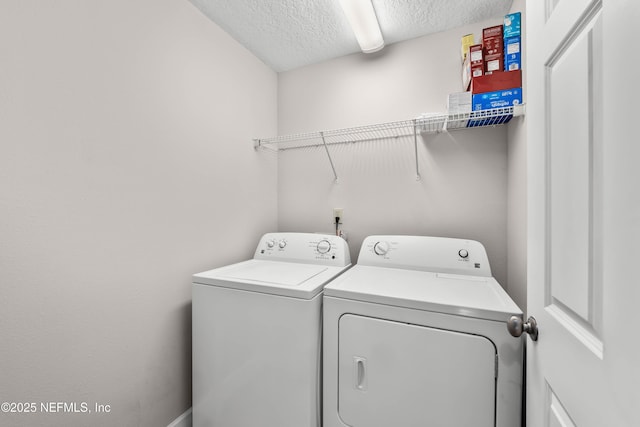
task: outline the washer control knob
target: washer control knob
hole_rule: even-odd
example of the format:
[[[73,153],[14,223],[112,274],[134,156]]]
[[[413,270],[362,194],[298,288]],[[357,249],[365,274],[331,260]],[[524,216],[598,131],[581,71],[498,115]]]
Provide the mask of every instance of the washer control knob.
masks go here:
[[[269,248],[273,248],[275,244],[275,241],[274,240],[270,240],[266,242],[267,247]]]
[[[468,251],[465,249],[460,249],[458,253],[458,255],[462,258],[467,258],[469,255]]]
[[[287,243],[285,240],[281,240],[278,245],[282,249],[286,247]]]
[[[377,242],[374,246],[374,253],[381,256],[386,255],[389,250],[389,244],[386,242]]]
[[[329,252],[331,248],[331,245],[329,241],[327,240],[321,240],[317,245],[317,251],[321,254],[325,254]]]

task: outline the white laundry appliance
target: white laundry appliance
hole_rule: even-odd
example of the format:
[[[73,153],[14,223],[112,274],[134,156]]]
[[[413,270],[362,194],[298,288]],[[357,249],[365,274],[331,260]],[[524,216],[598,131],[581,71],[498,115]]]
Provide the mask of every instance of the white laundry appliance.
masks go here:
[[[449,427],[513,427],[521,425],[521,411],[523,372],[523,340],[514,338],[507,332],[507,322],[512,315],[522,317],[522,312],[492,276],[486,251],[479,242],[458,239],[412,236],[370,236],[364,240],[356,265],[324,288],[324,324],[323,427],[411,427],[426,426]]]
[[[261,238],[253,259],[193,275],[192,289],[193,387],[193,426],[198,427],[320,427],[321,407],[321,337],[322,293],[324,285],[350,267],[350,255],[346,242],[338,236],[306,233],[269,233]]]

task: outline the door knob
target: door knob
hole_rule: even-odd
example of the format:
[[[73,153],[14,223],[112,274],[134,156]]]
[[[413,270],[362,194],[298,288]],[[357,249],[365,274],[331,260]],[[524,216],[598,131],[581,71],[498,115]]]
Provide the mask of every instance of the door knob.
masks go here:
[[[515,337],[520,337],[524,331],[524,333],[528,333],[533,341],[537,341],[538,337],[538,331],[537,322],[534,317],[529,317],[525,323],[522,318],[518,316],[512,316],[507,323],[507,328],[511,335]]]

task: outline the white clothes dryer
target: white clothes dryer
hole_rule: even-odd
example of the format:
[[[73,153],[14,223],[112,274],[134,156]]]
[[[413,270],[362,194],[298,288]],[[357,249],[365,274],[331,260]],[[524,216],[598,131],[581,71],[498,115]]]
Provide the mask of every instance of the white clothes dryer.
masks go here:
[[[523,343],[508,333],[506,323],[511,316],[522,316],[522,312],[492,276],[486,251],[479,242],[459,239],[413,236],[370,236],[364,240],[356,265],[324,288],[324,328],[323,419],[324,427],[410,427],[427,426],[450,427],[512,427],[521,425],[523,369]]]
[[[350,267],[350,256],[346,242],[338,236],[304,233],[268,233],[261,238],[253,259],[193,275],[192,291],[193,385],[192,419],[194,427],[245,427],[254,426],[277,427],[320,427],[321,338],[322,292],[325,284]]]

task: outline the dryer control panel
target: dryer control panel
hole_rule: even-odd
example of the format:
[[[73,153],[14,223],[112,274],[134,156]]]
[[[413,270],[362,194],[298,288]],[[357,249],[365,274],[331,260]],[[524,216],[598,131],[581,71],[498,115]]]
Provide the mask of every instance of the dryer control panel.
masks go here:
[[[286,233],[267,233],[262,237],[254,254],[254,259],[293,262],[298,262],[343,267],[351,264],[349,249],[346,241],[338,236],[327,234],[305,233]]]
[[[443,273],[491,277],[491,271],[486,251],[482,243],[472,240],[423,236],[383,235],[365,237],[358,258],[358,265],[364,265],[410,269]]]

